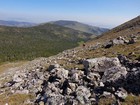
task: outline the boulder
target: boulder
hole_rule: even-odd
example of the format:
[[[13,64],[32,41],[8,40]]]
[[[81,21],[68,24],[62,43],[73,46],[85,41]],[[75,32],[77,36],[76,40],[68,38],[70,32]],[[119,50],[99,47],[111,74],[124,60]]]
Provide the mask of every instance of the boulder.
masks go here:
[[[119,59],[117,57],[113,58],[101,57],[100,58],[88,59],[83,62],[83,64],[85,68],[86,72],[85,70],[86,74],[89,74],[89,72],[104,72],[110,68],[116,66],[121,66]]]
[[[107,42],[102,46],[105,48],[109,48],[115,45],[124,44],[130,43],[129,42],[129,40],[127,40],[124,38],[120,36],[119,37],[114,39]]]
[[[53,64],[49,66],[48,69],[50,71],[56,68],[59,68],[61,66],[58,64]]]
[[[128,96],[127,91],[122,88],[120,88],[115,92],[116,98],[117,98],[121,100],[123,100]]]
[[[79,86],[76,90],[76,95],[77,95],[76,99],[78,100],[80,104],[84,105],[88,103],[89,99],[89,98],[91,95],[90,90],[83,86]]]
[[[110,93],[110,92],[104,91],[103,94],[104,97],[109,97],[113,95]]]
[[[64,97],[62,95],[56,94],[50,94],[47,100],[47,105],[64,105],[65,103]]]
[[[73,82],[78,82],[79,80],[78,73],[74,73],[76,74],[73,74],[72,79]]]
[[[130,92],[137,95],[140,94],[140,81],[139,83],[140,79],[140,69],[137,71],[129,72],[126,77],[125,82],[123,87],[129,92]]]
[[[122,65],[127,65],[127,64],[129,61],[126,56],[119,54],[118,57],[119,60]]]
[[[16,82],[12,80],[10,81],[9,82],[4,84],[4,86],[0,86],[1,87],[9,87],[13,86]]]
[[[120,39],[113,39],[112,41],[113,45],[115,45],[124,44],[124,40]]]
[[[137,38],[133,38],[133,36],[129,41],[128,45],[129,44],[133,44],[137,42]]]
[[[77,86],[76,85],[75,83],[69,83],[70,87],[72,91],[75,91]]]
[[[65,68],[57,68],[57,74],[56,72],[57,78],[64,79],[68,78],[68,75],[69,71],[64,69]]]
[[[99,73],[95,72],[90,72],[87,76],[88,80],[89,78],[91,82],[92,80],[92,82],[95,81],[99,81],[100,80],[100,76]]]
[[[15,74],[13,77],[13,81],[18,82],[22,82],[23,80],[19,74]]]
[[[108,69],[106,69],[103,76],[101,80],[105,83],[106,82],[114,82],[118,80],[119,78],[124,77],[126,76],[127,72],[125,67],[115,66],[113,67],[112,67]]]
[[[22,90],[18,90],[14,93],[23,94],[29,94],[29,90],[24,90],[26,89]]]
[[[113,42],[111,41],[104,43],[103,47],[105,48],[109,48],[113,46]]]
[[[43,101],[41,101],[40,100],[39,105],[45,105]]]

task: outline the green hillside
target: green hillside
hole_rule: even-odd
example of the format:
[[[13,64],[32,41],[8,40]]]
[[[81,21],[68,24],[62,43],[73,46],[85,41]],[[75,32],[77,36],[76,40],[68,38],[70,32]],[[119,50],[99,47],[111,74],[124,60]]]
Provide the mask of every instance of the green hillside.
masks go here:
[[[78,42],[85,41],[89,40],[91,35],[91,34],[84,33],[82,32],[67,28],[55,25],[49,24],[45,24],[43,25],[36,26],[34,27],[26,28],[10,27],[0,26],[0,62],[10,61],[21,60],[29,60],[33,59],[37,57],[47,57],[58,53],[64,50],[74,47],[78,45]]]

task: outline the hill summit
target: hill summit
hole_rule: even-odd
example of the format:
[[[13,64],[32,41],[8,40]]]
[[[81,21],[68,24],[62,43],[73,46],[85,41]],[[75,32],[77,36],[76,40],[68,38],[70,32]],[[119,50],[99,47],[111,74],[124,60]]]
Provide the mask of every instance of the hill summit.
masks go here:
[[[110,30],[106,28],[102,28],[94,26],[89,25],[75,21],[61,20],[52,22],[49,23],[54,24],[66,27],[70,28],[84,32],[89,33],[95,35],[101,35],[101,34],[106,32]]]

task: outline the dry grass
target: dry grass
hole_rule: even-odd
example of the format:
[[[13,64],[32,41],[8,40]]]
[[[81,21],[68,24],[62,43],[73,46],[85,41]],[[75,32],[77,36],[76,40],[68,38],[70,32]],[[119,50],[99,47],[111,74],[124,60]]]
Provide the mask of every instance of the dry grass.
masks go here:
[[[0,64],[0,74],[4,72],[8,69],[18,67],[28,62],[26,61],[21,61],[17,62],[5,62]]]
[[[124,105],[140,105],[140,96],[138,96],[128,95],[128,96],[125,100],[125,101],[120,104]]]
[[[8,103],[8,105],[30,105],[25,102],[29,99],[33,99],[35,97],[33,95],[21,94],[15,94],[8,96],[5,95],[7,94],[2,94],[4,95],[0,95],[0,105],[6,105],[4,104]]]
[[[101,98],[99,101],[99,105],[113,105],[111,104],[115,102],[115,99],[113,98]]]
[[[122,54],[130,58],[130,59],[134,59],[133,60],[138,58],[140,55],[140,41],[134,44],[126,45],[117,45],[107,49],[103,48],[101,48],[94,50],[82,52],[81,52],[76,56],[83,58],[92,58],[105,56],[108,57],[114,57],[118,55],[118,54]]]
[[[126,98],[124,102],[120,102],[121,104],[122,105],[140,105],[140,96],[136,96],[129,94],[127,98]],[[99,105],[113,105],[111,104],[115,103],[115,99],[113,98],[101,98],[99,102]]]

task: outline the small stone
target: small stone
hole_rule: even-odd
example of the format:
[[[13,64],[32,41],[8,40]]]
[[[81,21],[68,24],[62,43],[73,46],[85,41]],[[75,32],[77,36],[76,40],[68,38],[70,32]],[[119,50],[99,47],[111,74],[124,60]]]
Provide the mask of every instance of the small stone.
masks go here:
[[[116,96],[117,94],[117,97],[123,100],[128,96],[127,91],[122,88],[119,88],[115,93]]]
[[[99,85],[100,87],[104,87],[104,83],[102,82],[100,82]]]
[[[42,101],[38,103],[40,104],[38,105],[45,105],[43,101]]]
[[[70,87],[72,90],[73,91],[77,90],[76,89],[76,84],[74,83],[69,83]]]
[[[110,92],[104,91],[103,94],[103,96],[108,97],[112,95]]]

